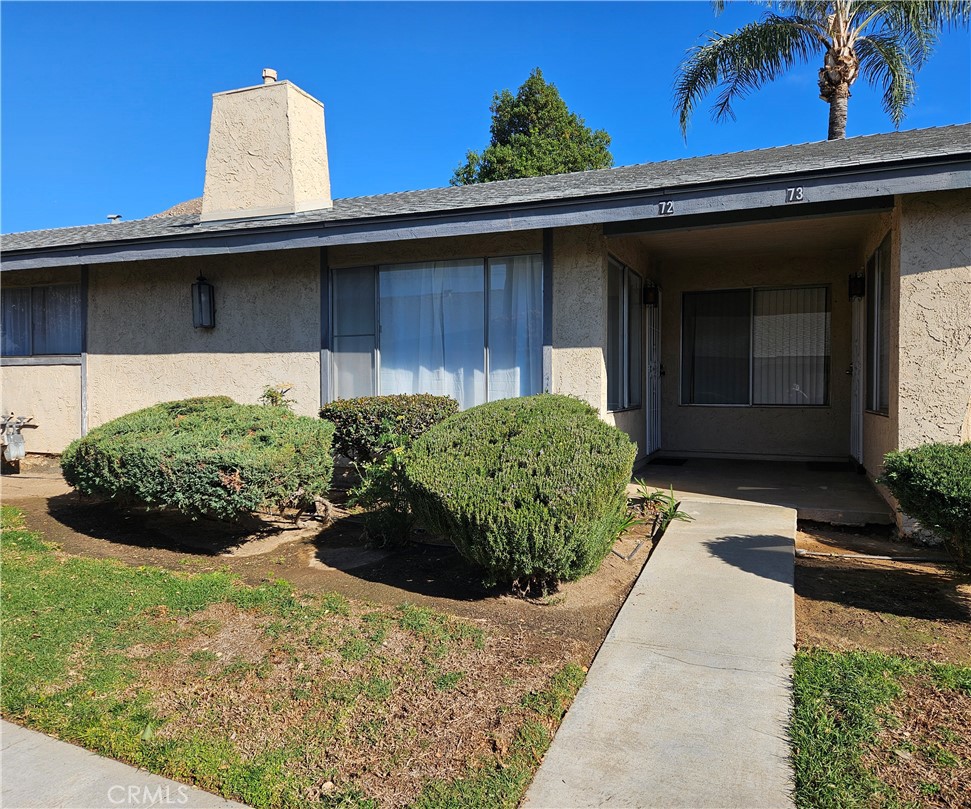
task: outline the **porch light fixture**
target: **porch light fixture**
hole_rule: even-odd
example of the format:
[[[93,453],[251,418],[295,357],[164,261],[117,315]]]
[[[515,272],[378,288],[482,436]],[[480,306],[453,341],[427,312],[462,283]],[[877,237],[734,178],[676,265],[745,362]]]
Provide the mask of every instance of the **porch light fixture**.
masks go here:
[[[645,306],[656,307],[659,305],[659,287],[651,285],[644,287],[643,294],[643,300]]]
[[[214,287],[201,274],[196,282],[192,284],[192,304],[193,324],[194,328],[201,328],[210,329],[215,327],[215,314]]]
[[[848,293],[850,299],[865,297],[866,289],[866,282],[865,275],[861,273],[857,273],[849,275],[848,280]]]

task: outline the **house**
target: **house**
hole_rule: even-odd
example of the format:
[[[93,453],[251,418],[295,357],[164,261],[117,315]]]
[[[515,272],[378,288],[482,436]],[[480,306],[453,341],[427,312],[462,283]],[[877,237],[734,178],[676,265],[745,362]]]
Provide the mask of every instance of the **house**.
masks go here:
[[[464,406],[547,390],[581,397],[638,443],[640,460],[652,455],[836,461],[854,458],[875,477],[885,452],[930,441],[968,441],[971,433],[971,125],[952,126],[537,178],[337,200],[331,197],[322,104],[267,70],[263,84],[214,95],[204,192],[199,208],[135,221],[7,234],[2,243],[2,409],[35,417],[27,449],[54,454],[94,426],[157,401],[214,393],[254,402],[267,384],[288,383],[299,412],[310,414],[335,397],[428,391],[453,395]]]

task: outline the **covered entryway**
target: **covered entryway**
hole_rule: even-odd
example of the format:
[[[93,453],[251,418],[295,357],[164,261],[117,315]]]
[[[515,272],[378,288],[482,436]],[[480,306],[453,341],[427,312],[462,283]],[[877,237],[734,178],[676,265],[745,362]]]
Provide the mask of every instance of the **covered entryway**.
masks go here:
[[[635,257],[645,282],[645,453],[648,457],[709,458],[818,462],[863,461],[866,349],[865,267],[892,227],[892,199],[858,200],[851,210],[829,211],[816,208],[815,213],[770,209],[728,221],[715,215],[660,218],[607,225],[608,249],[615,254]]]

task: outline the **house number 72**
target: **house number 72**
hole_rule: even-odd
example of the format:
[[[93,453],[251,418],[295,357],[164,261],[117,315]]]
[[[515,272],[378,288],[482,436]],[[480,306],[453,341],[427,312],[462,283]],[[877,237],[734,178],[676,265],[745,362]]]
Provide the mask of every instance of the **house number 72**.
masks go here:
[[[786,197],[785,199],[786,203],[799,202],[804,201],[804,194],[803,187],[791,187],[786,189]]]
[[[658,203],[658,214],[662,216],[668,215],[672,215],[674,211],[673,201],[662,201]]]

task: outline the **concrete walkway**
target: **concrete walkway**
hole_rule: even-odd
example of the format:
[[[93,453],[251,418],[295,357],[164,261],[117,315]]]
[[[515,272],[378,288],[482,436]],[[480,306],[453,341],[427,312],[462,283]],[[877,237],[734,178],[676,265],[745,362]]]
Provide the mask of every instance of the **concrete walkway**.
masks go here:
[[[721,502],[685,501],[681,505],[696,521],[675,524],[662,539],[614,623],[527,794],[524,806],[530,809],[564,809],[576,807],[791,807],[791,776],[786,728],[791,702],[790,665],[795,641],[793,593],[795,510],[783,507]]]
[[[215,795],[162,778],[8,722],[3,721],[0,730],[2,749],[0,804],[5,809],[124,809],[151,807],[171,807],[181,809],[245,809],[244,805],[227,801]]]

